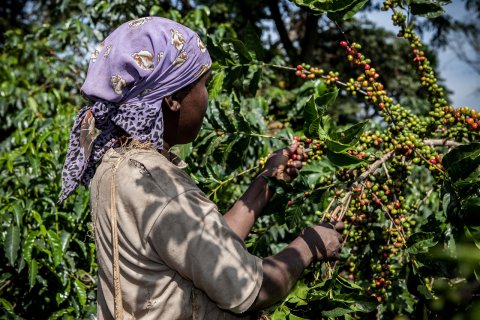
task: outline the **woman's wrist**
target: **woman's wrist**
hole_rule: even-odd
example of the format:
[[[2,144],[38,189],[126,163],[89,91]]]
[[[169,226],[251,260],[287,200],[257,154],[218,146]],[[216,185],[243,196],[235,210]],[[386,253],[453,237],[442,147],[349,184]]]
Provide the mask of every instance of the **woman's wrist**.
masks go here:
[[[267,187],[269,188],[267,189],[273,193],[277,192],[276,191],[276,188],[274,184],[274,181],[277,181],[277,178],[273,175],[263,172],[262,172],[256,177],[255,181],[260,181]]]

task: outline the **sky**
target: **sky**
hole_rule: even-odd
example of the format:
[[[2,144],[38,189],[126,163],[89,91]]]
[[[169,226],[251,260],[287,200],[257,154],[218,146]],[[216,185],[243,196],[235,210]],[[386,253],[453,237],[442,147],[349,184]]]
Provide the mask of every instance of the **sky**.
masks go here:
[[[439,73],[438,78],[445,79],[445,85],[451,92],[450,97],[455,108],[466,106],[480,111],[480,75],[473,70],[470,66],[457,58],[456,54],[450,46],[442,50],[437,50],[439,62]],[[376,11],[365,14],[365,18],[375,22],[376,24],[394,32],[398,32],[398,28],[392,25],[390,12],[380,12]],[[458,20],[463,21],[471,17],[465,9],[463,1],[453,0],[451,3],[443,7],[447,14]],[[430,34],[426,33],[421,40],[428,44]]]

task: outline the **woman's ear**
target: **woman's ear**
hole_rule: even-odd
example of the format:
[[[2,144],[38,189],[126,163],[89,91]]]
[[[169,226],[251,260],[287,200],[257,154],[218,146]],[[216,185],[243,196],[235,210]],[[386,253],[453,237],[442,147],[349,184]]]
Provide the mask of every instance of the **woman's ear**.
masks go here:
[[[170,95],[171,96],[168,96],[164,97],[164,102],[168,107],[171,111],[176,112],[180,110],[181,105],[179,101],[175,99]]]

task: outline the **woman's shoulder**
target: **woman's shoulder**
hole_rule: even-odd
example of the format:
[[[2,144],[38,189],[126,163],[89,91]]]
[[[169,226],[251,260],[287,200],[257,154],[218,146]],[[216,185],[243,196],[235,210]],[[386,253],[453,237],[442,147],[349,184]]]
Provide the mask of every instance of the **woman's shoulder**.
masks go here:
[[[171,183],[184,185],[187,188],[197,188],[194,182],[187,173],[183,170],[186,165],[184,161],[172,154],[169,158],[153,149],[134,149],[127,152],[125,155],[127,162],[125,167],[133,167],[138,170],[143,174],[149,176],[154,180],[161,184]]]

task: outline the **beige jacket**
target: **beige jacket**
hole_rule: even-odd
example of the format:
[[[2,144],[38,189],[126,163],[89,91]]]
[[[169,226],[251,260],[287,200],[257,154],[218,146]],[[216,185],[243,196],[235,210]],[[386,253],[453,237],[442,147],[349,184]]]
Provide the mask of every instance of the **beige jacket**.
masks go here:
[[[120,160],[116,174],[115,193],[118,227],[120,282],[122,291],[124,315],[125,319],[230,319],[249,318],[244,313],[253,303],[259,291],[262,281],[262,260],[250,254],[245,248],[242,241],[228,226],[216,207],[202,192],[185,172],[156,151],[135,149],[120,154],[120,149],[110,149],[102,160],[91,183],[91,202],[99,267],[98,300],[98,319],[112,319],[114,312],[113,266],[112,259],[111,214],[110,209],[112,166]]]

